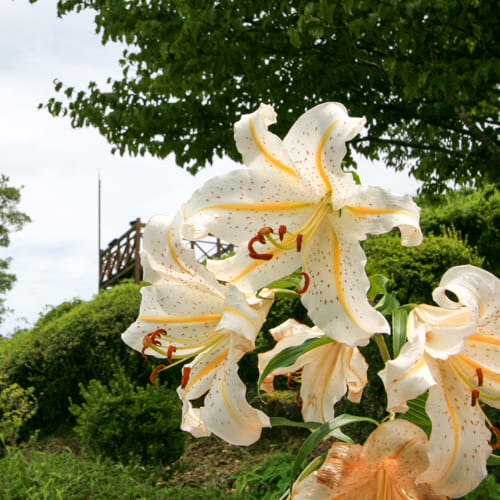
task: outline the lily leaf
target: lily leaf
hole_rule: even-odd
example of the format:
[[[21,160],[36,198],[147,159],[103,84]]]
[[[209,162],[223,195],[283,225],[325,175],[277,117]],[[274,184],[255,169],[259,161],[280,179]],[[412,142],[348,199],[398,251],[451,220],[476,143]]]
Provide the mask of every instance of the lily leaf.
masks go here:
[[[306,428],[312,431],[323,425],[318,422],[304,422],[294,421],[287,419],[283,417],[271,417],[270,419],[272,427],[279,426],[288,426],[295,427]],[[352,444],[354,444],[353,440],[339,429],[336,429],[330,434],[339,440]]]
[[[430,436],[432,428],[432,424],[429,417],[426,412],[425,409],[426,402],[428,397],[428,393],[423,393],[417,398],[413,400],[408,401],[408,405],[409,409],[406,413],[398,415],[398,418],[402,418],[414,423],[419,426],[425,431],[428,436]]]
[[[400,352],[400,351],[406,340],[406,332],[408,313],[405,309],[401,308],[392,312],[392,334],[393,354],[393,358],[397,358]]]
[[[288,347],[282,351],[273,358],[271,360],[263,371],[258,381],[258,391],[260,397],[260,387],[266,376],[276,369],[293,365],[301,355],[313,349],[334,341],[329,337],[325,336],[316,338],[308,339],[301,345]]]

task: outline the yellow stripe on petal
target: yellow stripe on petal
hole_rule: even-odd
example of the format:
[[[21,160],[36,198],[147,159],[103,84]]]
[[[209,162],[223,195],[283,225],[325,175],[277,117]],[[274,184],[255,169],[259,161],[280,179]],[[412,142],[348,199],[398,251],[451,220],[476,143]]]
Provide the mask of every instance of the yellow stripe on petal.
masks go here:
[[[220,320],[222,315],[217,313],[213,313],[215,314],[210,314],[194,316],[165,316],[161,317],[153,316],[139,316],[138,319],[144,321],[156,323],[170,324],[195,323],[214,322]]]
[[[314,205],[314,203],[302,202],[264,202],[260,203],[240,203],[218,204],[204,207],[199,211],[212,210],[214,209],[219,210],[244,211],[263,212],[269,212],[289,210],[300,210]]]
[[[326,172],[323,162],[323,150],[326,142],[333,128],[337,125],[340,120],[335,120],[327,129],[323,135],[319,143],[316,154],[316,167],[318,172],[329,193],[332,189],[331,184]]]
[[[253,123],[253,118],[251,115],[249,118],[249,126],[252,137],[257,147],[263,156],[274,166],[278,168],[288,174],[298,178],[298,176],[294,169],[284,164],[274,157],[264,146],[257,135]]]
[[[334,276],[334,280],[339,300],[343,307],[350,320],[361,329],[365,330],[358,322],[356,318],[353,314],[348,305],[345,298],[341,278],[341,254],[339,242],[336,234],[333,228],[331,232],[333,241],[333,254],[334,266],[333,270]]]
[[[167,236],[167,241],[169,252],[172,257],[177,265],[185,272],[191,276],[194,276],[192,272],[188,269],[186,268],[182,262],[178,257],[174,250],[174,247],[172,243],[171,226],[169,226]]]
[[[254,325],[254,324],[252,320],[246,315],[242,312],[236,309],[226,305],[225,308],[225,314],[226,312],[232,314],[233,314],[245,320],[251,324],[253,327]]]
[[[230,348],[226,348],[221,354],[211,361],[201,370],[193,377],[189,379],[189,381],[185,389],[185,394],[187,394],[191,388],[196,383],[202,378],[207,375],[213,370],[217,368],[226,358]]]
[[[372,215],[374,216],[388,214],[398,214],[403,215],[417,219],[415,215],[405,210],[398,209],[382,208],[374,208],[359,206],[348,206],[348,205],[342,208],[347,209],[356,216],[368,216]]]
[[[495,335],[488,335],[474,334],[467,338],[468,343],[472,342],[476,342],[495,345],[499,346],[500,344],[500,337]]]
[[[456,415],[455,416],[454,408],[446,392],[443,389],[443,394],[445,399],[448,410],[450,425],[452,429],[454,437],[453,442],[453,450],[450,463],[447,471],[443,476],[441,483],[445,482],[449,476],[452,472],[455,464],[458,459],[458,453],[460,445],[460,434],[459,427]]]
[[[230,412],[236,421],[241,421],[241,418],[237,413],[232,407],[226,394],[226,388],[225,390],[226,380],[226,376],[225,373],[221,384],[222,394],[225,404],[227,408]]]

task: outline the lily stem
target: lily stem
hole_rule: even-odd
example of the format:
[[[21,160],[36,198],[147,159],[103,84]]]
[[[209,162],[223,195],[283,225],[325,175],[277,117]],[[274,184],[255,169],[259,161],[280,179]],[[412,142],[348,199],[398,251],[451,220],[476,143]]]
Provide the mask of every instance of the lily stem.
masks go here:
[[[384,363],[392,359],[387,346],[383,335],[378,333],[373,335],[373,337],[376,343]]]

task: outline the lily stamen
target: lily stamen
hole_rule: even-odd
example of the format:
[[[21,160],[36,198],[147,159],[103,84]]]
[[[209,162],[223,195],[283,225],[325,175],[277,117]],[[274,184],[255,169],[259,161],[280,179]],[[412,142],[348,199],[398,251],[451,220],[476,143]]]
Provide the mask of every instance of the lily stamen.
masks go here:
[[[262,240],[263,236],[259,234],[258,235],[253,237],[248,243],[249,257],[254,259],[267,260],[271,260],[273,256],[272,254],[267,254],[265,253],[261,254],[257,253],[253,247],[254,243],[258,242],[263,243],[265,243]]]
[[[150,376],[150,382],[154,385],[158,385],[158,384],[155,380],[159,373],[165,369],[169,367],[165,366],[167,365],[161,364],[157,366],[156,366]]]
[[[303,406],[303,402],[301,398],[300,392],[297,392],[295,401],[298,407],[302,407]]]
[[[478,387],[481,387],[483,384],[483,373],[481,368],[477,368],[476,370],[476,374],[478,378]]]
[[[177,350],[176,346],[171,345],[168,347],[167,354],[167,359],[170,365],[172,362],[172,357],[173,353]]]
[[[301,294],[305,293],[308,289],[310,284],[310,279],[309,275],[305,272],[303,272],[299,273],[303,276],[304,276],[304,284],[302,288],[296,291],[296,293]]]
[[[161,335],[165,335],[167,333],[166,330],[162,329],[158,329],[144,336],[143,341],[143,347],[141,351],[142,356],[147,359],[147,355],[145,353],[146,348],[149,348],[155,346],[161,345],[161,342],[155,338]]]
[[[473,389],[471,395],[471,406],[476,406],[476,404],[480,394],[479,395],[479,391],[477,389]]]
[[[298,234],[296,238],[296,246],[297,252],[300,252],[301,250],[301,248],[303,236],[302,234]]]
[[[189,380],[190,372],[191,371],[191,367],[185,366],[183,367],[183,371],[181,383],[181,388],[184,389],[185,389]]]
[[[492,441],[488,441],[488,443],[493,450],[500,448],[500,431],[497,427],[493,426],[489,426],[488,429],[492,431],[494,433],[495,437],[496,443],[492,443]]]
[[[284,225],[280,225],[278,232],[280,241],[282,242],[287,231],[287,227]]]

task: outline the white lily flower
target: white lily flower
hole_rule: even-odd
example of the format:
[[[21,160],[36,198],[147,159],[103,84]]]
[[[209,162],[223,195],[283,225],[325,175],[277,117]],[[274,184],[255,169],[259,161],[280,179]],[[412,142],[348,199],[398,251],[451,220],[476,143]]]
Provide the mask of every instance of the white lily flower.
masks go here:
[[[429,394],[426,405],[426,410],[432,422],[432,432],[428,451],[430,463],[429,468],[419,476],[419,480],[431,483],[436,490],[453,497],[463,496],[477,486],[486,475],[486,462],[492,450],[490,443],[498,438],[498,430],[490,425],[485,425],[485,417],[477,401],[500,409],[500,280],[487,271],[471,266],[457,266],[445,273],[438,288],[433,292],[433,298],[441,307],[421,305],[412,310],[408,317],[407,336],[408,340],[397,359],[387,362],[386,367],[380,373],[388,394],[388,412],[407,412],[407,401],[415,398],[429,389]],[[448,290],[458,297],[458,302],[454,302],[445,294]],[[490,430],[494,430],[496,438],[492,440]]]
[[[326,422],[334,417],[334,406],[345,394],[349,390],[348,399],[353,402],[359,402],[364,388],[367,382],[367,372],[368,366],[359,350],[332,340],[332,342],[315,348],[299,356],[293,365],[276,369],[265,379],[262,388],[268,392],[273,391],[273,380],[275,375],[283,375],[302,370],[300,378],[301,383],[300,394],[302,401],[302,414],[305,421]],[[271,359],[286,348],[303,344],[308,339],[325,337],[324,333],[317,327],[311,328],[290,319],[277,327],[269,331],[277,343],[272,350],[259,354],[259,370],[261,374]]]
[[[329,336],[352,347],[367,344],[373,332],[388,333],[390,329],[383,316],[372,307],[366,297],[369,281],[364,271],[366,257],[359,243],[370,234],[386,233],[396,226],[401,230],[403,245],[419,245],[422,237],[419,227],[419,209],[408,195],[400,196],[380,187],[363,187],[356,184],[351,173],[342,172],[341,162],[346,152],[346,143],[360,133],[366,118],[351,118],[343,105],[336,103],[324,103],[308,111],[297,120],[283,141],[269,131],[268,126],[276,122],[276,114],[271,106],[262,104],[256,112],[243,116],[235,126],[235,142],[248,169],[237,170],[210,180],[194,194],[185,207],[186,221],[186,238],[200,237],[199,226],[222,239],[238,245],[238,253],[230,259],[209,262],[209,267],[219,279],[234,284],[244,291],[253,292],[282,277],[287,276],[301,267],[305,280],[302,299],[313,321]]]
[[[222,286],[207,269],[196,261],[194,251],[184,245],[180,236],[181,214],[173,219],[166,216],[154,216],[145,228],[141,258],[144,270],[144,277],[151,285],[141,289],[142,297],[139,317],[122,336],[125,343],[144,354],[167,359],[169,364],[160,366],[153,372],[152,381],[164,369],[192,358],[195,358],[183,367],[183,378],[178,393],[183,402],[183,429],[198,437],[214,433],[231,444],[250,445],[260,437],[261,428],[271,426],[268,417],[248,404],[245,398],[246,388],[237,375],[238,362],[245,353],[254,349],[256,337],[264,321],[272,302],[272,295],[267,292],[267,299],[248,298],[232,285]],[[204,405],[200,408],[192,408],[191,401],[205,395]]]
[[[333,444],[324,463],[320,469],[294,485],[292,496],[292,500],[447,500],[445,496],[438,495],[429,484],[422,483],[417,485],[416,478],[429,464],[426,454],[427,436],[419,427],[407,421],[401,419],[386,422],[375,429],[370,435],[363,446],[337,442]]]

